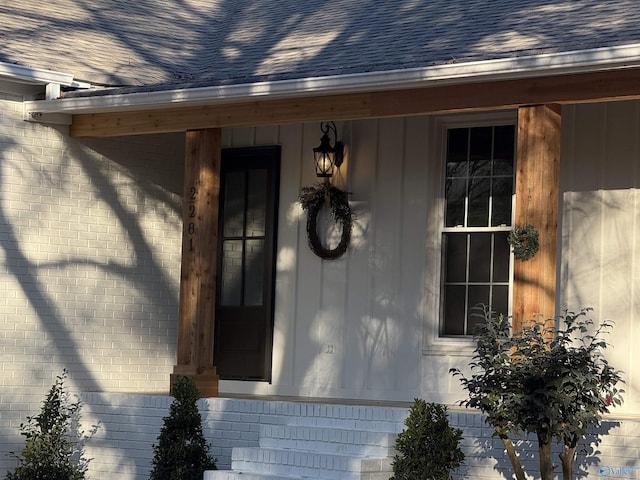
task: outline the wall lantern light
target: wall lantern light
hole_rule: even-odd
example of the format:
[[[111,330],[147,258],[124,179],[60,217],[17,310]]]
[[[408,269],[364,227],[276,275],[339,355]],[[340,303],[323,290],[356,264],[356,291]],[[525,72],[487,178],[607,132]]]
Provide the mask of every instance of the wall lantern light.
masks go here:
[[[334,168],[339,168],[343,161],[343,155],[344,147],[343,143],[337,140],[337,131],[334,121],[325,123],[321,121],[320,128],[323,133],[319,147],[313,148],[316,172],[317,177],[325,178],[328,183],[330,177],[334,174]],[[333,131],[334,140],[332,147],[331,140],[328,134]]]

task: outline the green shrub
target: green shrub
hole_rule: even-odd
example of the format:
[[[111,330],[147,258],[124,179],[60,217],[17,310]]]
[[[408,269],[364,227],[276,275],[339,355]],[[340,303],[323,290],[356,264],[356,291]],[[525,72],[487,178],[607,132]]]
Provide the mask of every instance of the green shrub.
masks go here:
[[[485,320],[479,324],[474,336],[477,345],[471,366],[472,374],[467,377],[458,369],[451,370],[460,380],[470,396],[461,404],[482,411],[486,416],[486,422],[495,429],[495,435],[501,439],[518,480],[526,480],[527,476],[516,450],[517,444],[511,438],[524,432],[536,434],[538,440],[539,464],[539,478],[546,480],[555,479],[551,447],[553,440],[561,444],[562,479],[573,480],[577,449],[591,429],[601,424],[602,415],[608,413],[611,406],[621,405],[623,390],[616,385],[624,383],[620,372],[614,369],[605,358],[603,352],[608,345],[604,338],[612,326],[611,322],[604,322],[598,325],[587,316],[591,309],[582,309],[579,313],[568,312],[550,322],[528,322],[523,325],[522,331],[513,334],[509,318],[485,308],[482,313]]]
[[[89,460],[85,459],[82,445],[80,440],[84,437],[84,433],[78,430],[80,416],[81,402],[77,400],[72,402],[64,387],[67,371],[61,375],[57,377],[44,402],[40,413],[32,417],[27,417],[27,422],[20,425],[21,434],[26,438],[24,447],[20,456],[13,454],[19,461],[19,466],[12,472],[8,473],[6,480],[79,480],[84,479],[88,466]]]
[[[449,425],[446,406],[432,403],[428,403],[421,399],[415,399],[405,423],[406,428],[398,435],[395,446],[397,453],[392,464],[394,475],[390,480],[451,480],[451,471],[460,466],[464,459],[464,455],[459,446],[462,436],[462,431]]]
[[[212,470],[216,468],[216,460],[209,455],[209,446],[203,435],[201,416],[197,407],[198,391],[193,381],[187,377],[179,377],[171,390],[175,400],[171,403],[169,416],[163,418],[163,424],[158,439],[158,444],[154,446],[153,468],[149,480],[201,480],[205,470]]]

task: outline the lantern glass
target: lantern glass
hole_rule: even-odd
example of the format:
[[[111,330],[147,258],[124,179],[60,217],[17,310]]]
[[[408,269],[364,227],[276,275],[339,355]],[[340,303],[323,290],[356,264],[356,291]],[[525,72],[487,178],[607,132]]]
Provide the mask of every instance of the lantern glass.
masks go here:
[[[323,135],[321,138],[320,145],[313,149],[316,172],[317,177],[325,178],[327,182],[334,173],[334,167],[340,168],[343,160],[343,152],[344,146],[337,138],[337,130],[334,122],[330,122],[326,123],[322,122],[320,126]],[[334,140],[333,146],[329,137],[329,132],[333,132]]]
[[[316,175],[319,177],[330,177],[333,175],[333,171],[335,158],[334,152],[330,151],[319,151],[314,149],[315,162],[316,170]]]
[[[329,136],[325,133],[321,138],[321,142],[319,146],[313,149],[316,171],[316,176],[326,178],[332,177],[335,160],[335,150],[330,141]]]

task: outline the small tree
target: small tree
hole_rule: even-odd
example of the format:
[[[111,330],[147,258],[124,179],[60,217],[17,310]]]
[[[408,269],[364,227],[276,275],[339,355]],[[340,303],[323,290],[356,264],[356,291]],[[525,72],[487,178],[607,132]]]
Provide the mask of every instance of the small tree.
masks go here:
[[[6,480],[80,480],[85,478],[89,460],[84,458],[84,452],[81,443],[84,433],[78,430],[80,416],[81,404],[79,400],[71,401],[69,394],[65,391],[64,384],[67,374],[66,369],[61,376],[57,377],[44,402],[40,413],[32,417],[27,417],[27,422],[20,425],[21,434],[26,438],[24,447],[20,456],[13,454],[19,461],[19,466],[12,472],[8,473]]]
[[[153,467],[149,480],[193,480],[202,478],[204,471],[216,469],[216,460],[209,455],[209,446],[204,437],[201,416],[197,407],[198,391],[193,381],[187,377],[179,377],[172,389],[172,393],[175,398],[170,407],[170,414],[163,419],[163,424],[158,439],[158,444],[153,446],[154,450]]]
[[[467,379],[458,369],[452,369],[453,374],[459,376],[470,397],[461,404],[480,409],[503,443],[518,480],[525,480],[525,474],[510,436],[522,432],[537,434],[541,480],[553,480],[551,447],[553,439],[564,447],[560,455],[564,480],[572,480],[578,443],[585,437],[590,428],[600,425],[603,413],[608,413],[610,405],[621,405],[623,391],[615,388],[622,380],[619,372],[612,368],[602,354],[607,345],[602,336],[613,326],[607,321],[596,327],[586,316],[590,309],[584,309],[577,313],[567,312],[557,319],[561,328],[534,322],[524,326],[521,332],[511,335],[509,318],[484,309],[485,321],[480,324],[474,336],[478,346],[471,366],[473,374]]]
[[[428,403],[421,399],[415,399],[405,423],[406,428],[398,435],[395,446],[397,453],[392,464],[394,475],[390,480],[413,480],[417,479],[444,480],[451,480],[450,472],[461,464],[464,459],[464,455],[459,446],[462,436],[462,431],[449,425],[446,407],[438,404]]]

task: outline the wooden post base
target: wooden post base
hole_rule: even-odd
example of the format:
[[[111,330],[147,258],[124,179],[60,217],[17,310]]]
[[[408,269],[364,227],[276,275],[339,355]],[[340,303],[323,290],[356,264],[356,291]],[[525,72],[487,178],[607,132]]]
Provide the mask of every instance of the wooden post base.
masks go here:
[[[170,385],[172,389],[178,377],[185,376],[191,378],[195,383],[201,398],[218,396],[218,387],[219,379],[215,366],[208,367],[197,370],[193,367],[186,365],[176,365],[173,372],[170,376]]]

